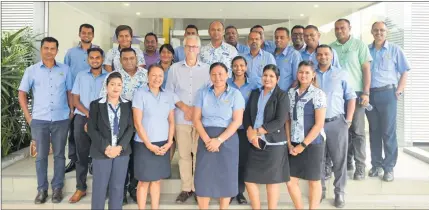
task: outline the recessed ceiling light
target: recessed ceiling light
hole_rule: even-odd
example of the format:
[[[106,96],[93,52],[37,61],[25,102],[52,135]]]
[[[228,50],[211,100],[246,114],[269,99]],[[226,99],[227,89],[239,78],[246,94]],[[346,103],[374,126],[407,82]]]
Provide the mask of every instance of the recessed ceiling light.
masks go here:
[[[320,6],[316,4],[315,3],[314,7],[317,8]]]
[[[301,17],[305,16],[303,15],[305,14],[300,14]]]
[[[124,6],[130,6],[130,4],[128,3],[123,3]]]
[[[140,12],[136,12],[136,15],[140,15],[141,13]]]

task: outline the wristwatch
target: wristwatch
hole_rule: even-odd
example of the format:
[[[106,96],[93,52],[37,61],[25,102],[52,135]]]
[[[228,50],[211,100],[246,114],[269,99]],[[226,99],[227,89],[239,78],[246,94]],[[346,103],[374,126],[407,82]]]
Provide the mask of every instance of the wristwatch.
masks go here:
[[[223,143],[222,139],[219,137],[217,137],[217,140],[221,143]]]
[[[351,120],[346,120],[346,122],[348,125],[349,127],[352,123],[352,121]]]
[[[308,147],[307,146],[304,142],[301,142],[300,145],[304,148]]]
[[[370,94],[371,93],[365,91],[361,94],[369,96]]]

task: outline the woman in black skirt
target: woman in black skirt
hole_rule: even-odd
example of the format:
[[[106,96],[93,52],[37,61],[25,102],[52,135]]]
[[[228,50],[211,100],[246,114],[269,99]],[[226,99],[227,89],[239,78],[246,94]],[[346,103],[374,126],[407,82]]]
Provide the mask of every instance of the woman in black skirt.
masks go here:
[[[195,185],[195,191],[200,209],[208,209],[210,198],[220,198],[220,210],[229,208],[230,198],[236,196],[238,192],[238,173],[239,151],[239,139],[236,132],[242,123],[243,113],[245,106],[245,101],[241,94],[238,90],[227,85],[228,73],[227,67],[218,61],[210,66],[210,77],[213,85],[208,87],[204,87],[199,90],[195,99],[195,106],[194,110],[193,123],[198,132],[200,137],[198,143],[194,181]]]
[[[248,156],[248,159],[244,178],[249,197],[251,201],[252,209],[261,209],[258,184],[265,184],[267,189],[268,209],[277,209],[277,205],[279,198],[280,183],[289,182],[289,169],[285,130],[285,123],[288,110],[288,105],[287,94],[279,88],[278,83],[280,74],[278,68],[271,64],[264,67],[263,72],[262,83],[263,87],[253,90],[251,94],[245,110],[243,124],[245,129],[247,129],[247,137],[251,145]]]
[[[148,74],[148,85],[141,88],[134,94],[133,101],[133,105],[134,123],[137,133],[135,137],[134,152],[134,176],[139,182],[137,188],[137,199],[139,209],[145,209],[147,194],[150,187],[151,203],[152,209],[158,209],[160,196],[160,180],[168,178],[171,174],[170,157],[170,148],[173,142],[174,126],[174,100],[172,94],[163,90],[162,85],[164,77],[164,72],[162,68],[159,64],[154,64],[149,67]]]
[[[302,61],[299,65],[297,74],[298,86],[289,90],[288,94],[290,102],[290,110],[289,118],[286,123],[286,130],[288,143],[290,172],[291,180],[287,184],[288,190],[296,209],[303,209],[303,205],[299,185],[299,179],[309,180],[309,209],[316,209],[319,205],[322,191],[321,180],[322,162],[324,154],[324,134],[323,129],[326,110],[326,96],[324,92],[317,87],[316,74],[312,62]]]

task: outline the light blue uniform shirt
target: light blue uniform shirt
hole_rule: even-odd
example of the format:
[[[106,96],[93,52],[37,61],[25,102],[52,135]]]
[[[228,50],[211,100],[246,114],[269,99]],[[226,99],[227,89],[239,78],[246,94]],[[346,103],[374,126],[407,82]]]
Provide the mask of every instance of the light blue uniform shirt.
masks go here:
[[[105,77],[107,76],[107,72],[103,69],[101,73],[101,74],[96,77],[93,76],[90,69],[88,70],[79,72],[77,76],[73,85],[72,94],[79,95],[81,104],[87,109],[89,110],[90,105],[91,101],[95,100],[99,98],[99,95],[103,85]],[[76,108],[75,113],[84,116],[86,115],[80,111]]]
[[[255,129],[259,128],[264,124],[263,119],[264,121],[264,115],[265,107],[274,90],[274,88],[268,92],[268,94],[264,96],[264,91],[262,86],[261,90],[260,95],[258,99],[257,107],[257,113],[254,126],[252,127]],[[267,142],[264,134],[263,134],[259,137],[266,142]]]
[[[297,78],[298,65],[302,60],[300,53],[297,51],[291,46],[287,46],[280,54],[274,54],[275,59],[278,69],[279,67],[280,75],[279,86],[282,90],[287,91],[288,89]]]
[[[241,45],[241,44],[237,42],[237,45],[235,46],[237,50],[239,55],[245,54],[250,52],[250,48],[246,45]]]
[[[263,69],[264,67],[269,64],[276,64],[276,62],[273,55],[270,53],[261,49],[255,57],[252,56],[250,52],[246,54],[243,55],[247,62],[248,69],[247,71],[250,81],[255,83],[259,86],[262,86],[262,79],[263,73],[262,75]]]
[[[72,84],[73,82],[73,85],[77,75],[80,71],[84,71],[90,68],[90,67],[87,61],[88,56],[87,51],[82,49],[81,44],[80,42],[79,45],[68,50],[64,58],[64,64],[68,65],[72,75]],[[99,46],[95,45],[91,45],[90,49],[91,48],[99,48]]]
[[[345,101],[357,98],[357,96],[355,92],[348,83],[348,75],[347,71],[342,70],[334,66],[332,66],[324,73],[317,67],[316,71],[317,75],[317,81],[321,89],[325,92],[327,99],[327,109],[325,118],[331,118],[345,113],[344,106],[345,108]]]
[[[213,86],[209,87],[206,87],[199,90],[196,96],[195,101],[196,102],[195,107],[202,108],[202,116],[201,120],[204,127],[218,127],[227,128],[232,121],[233,116],[233,112],[245,108],[245,103],[244,99],[238,90],[229,86],[227,88],[225,92],[224,92],[218,97],[215,96],[214,90]]]
[[[245,101],[245,104],[247,104],[248,100],[253,89],[259,88],[258,87],[258,85],[254,82],[250,82],[248,78],[246,78],[246,82],[240,87],[237,86],[234,82],[234,77],[227,79],[227,82],[230,87],[238,89],[243,97]],[[241,125],[239,129],[243,129],[243,125]]]
[[[314,64],[315,68],[317,68],[318,62],[316,56],[316,52],[310,53],[307,50],[307,48],[304,48],[304,49],[301,53],[302,60],[307,61],[312,61]],[[340,66],[338,55],[335,49],[332,49],[333,56],[331,64],[336,67],[341,69],[341,64]]]
[[[72,91],[72,77],[68,66],[58,62],[50,69],[45,66],[42,61],[41,61],[29,67],[25,71],[18,90],[28,93],[31,89],[33,94],[32,115],[32,119],[48,121],[56,121],[65,120],[69,118],[70,109],[68,105],[67,91]]]
[[[397,85],[400,76],[406,71],[410,71],[410,66],[401,48],[397,44],[390,43],[386,40],[382,48],[379,50],[375,49],[374,43],[369,45],[370,53],[373,59],[371,63],[371,88],[382,87],[391,84]]]
[[[169,126],[168,118],[169,114],[175,107],[174,101],[173,94],[170,93],[161,89],[157,96],[152,93],[147,85],[138,90],[134,95],[132,103],[133,108],[137,108],[143,112],[142,125],[146,132],[150,142],[160,142],[168,140]],[[139,142],[143,142],[139,135],[135,135],[135,141]]]
[[[184,46],[180,46],[174,49],[175,52],[174,57],[174,62],[177,62],[185,60],[185,55],[186,57],[184,50]]]
[[[264,42],[264,46],[262,48],[263,50],[268,52],[271,53],[275,52],[276,46],[274,41],[269,40],[265,40]]]

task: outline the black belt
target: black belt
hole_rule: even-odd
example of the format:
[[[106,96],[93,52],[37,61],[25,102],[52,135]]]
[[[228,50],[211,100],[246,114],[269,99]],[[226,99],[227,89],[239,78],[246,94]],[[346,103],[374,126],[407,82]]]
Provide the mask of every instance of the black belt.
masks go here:
[[[383,91],[395,88],[395,85],[391,84],[381,87],[374,88],[370,88],[370,91],[373,92]]]
[[[337,115],[337,116],[330,118],[325,118],[325,122],[331,122],[336,120],[340,118],[341,116],[342,115]]]

